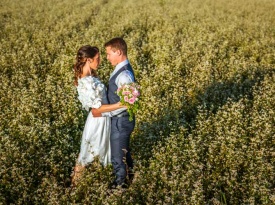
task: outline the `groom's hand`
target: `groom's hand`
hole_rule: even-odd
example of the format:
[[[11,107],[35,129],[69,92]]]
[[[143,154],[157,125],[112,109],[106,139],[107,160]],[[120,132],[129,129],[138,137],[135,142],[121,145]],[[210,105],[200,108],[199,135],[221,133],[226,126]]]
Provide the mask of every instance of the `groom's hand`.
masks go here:
[[[92,108],[91,110],[93,117],[102,117],[101,113],[97,110],[99,109]]]

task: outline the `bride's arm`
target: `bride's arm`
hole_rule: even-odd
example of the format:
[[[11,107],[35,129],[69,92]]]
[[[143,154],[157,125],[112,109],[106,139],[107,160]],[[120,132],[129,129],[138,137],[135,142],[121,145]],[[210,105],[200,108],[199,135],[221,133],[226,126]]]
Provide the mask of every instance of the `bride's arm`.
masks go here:
[[[121,105],[121,104],[119,101],[118,103],[112,104],[106,104],[102,105],[97,109],[96,110],[101,113],[105,112],[109,112],[120,108],[128,108],[125,106]]]
[[[91,111],[94,117],[100,117],[103,115],[100,113],[108,112],[119,109],[120,108],[127,108],[127,106],[120,105],[122,104],[119,102],[115,104],[111,104],[101,105],[97,110],[96,108],[92,108]]]

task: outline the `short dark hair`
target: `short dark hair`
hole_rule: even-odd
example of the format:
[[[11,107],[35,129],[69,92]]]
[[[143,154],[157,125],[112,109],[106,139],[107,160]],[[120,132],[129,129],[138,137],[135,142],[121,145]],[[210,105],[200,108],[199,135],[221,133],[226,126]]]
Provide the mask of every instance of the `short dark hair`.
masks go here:
[[[118,50],[122,51],[123,54],[127,56],[127,45],[123,38],[119,37],[115,37],[117,38],[114,38],[105,43],[104,45],[105,49],[107,47],[112,47],[110,48],[114,51]]]

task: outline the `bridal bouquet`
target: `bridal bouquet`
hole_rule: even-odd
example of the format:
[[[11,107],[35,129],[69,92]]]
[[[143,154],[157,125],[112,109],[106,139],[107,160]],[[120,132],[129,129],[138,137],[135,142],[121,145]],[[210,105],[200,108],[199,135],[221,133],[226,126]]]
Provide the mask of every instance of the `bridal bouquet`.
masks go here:
[[[78,80],[78,84],[77,88],[78,94],[78,99],[79,99],[81,103],[83,108],[88,111],[89,111],[90,108],[98,108],[100,107],[102,103],[102,99],[104,90],[104,84],[103,84],[96,78],[91,76],[87,76]]]
[[[137,84],[133,82],[133,83],[123,85],[117,89],[117,93],[120,98],[120,101],[122,105],[126,105],[128,107],[127,110],[130,116],[129,119],[131,122],[133,119],[134,114],[136,113],[139,108],[139,98],[138,98],[140,95],[140,86]]]

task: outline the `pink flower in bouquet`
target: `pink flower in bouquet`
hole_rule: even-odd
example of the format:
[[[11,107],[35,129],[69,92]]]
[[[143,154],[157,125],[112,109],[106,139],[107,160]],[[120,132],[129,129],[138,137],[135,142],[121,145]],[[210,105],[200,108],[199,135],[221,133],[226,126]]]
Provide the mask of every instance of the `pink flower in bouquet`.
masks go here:
[[[132,94],[137,97],[141,94],[138,92],[138,90],[135,89],[132,93]]]
[[[127,106],[127,110],[129,114],[129,119],[130,121],[134,119],[133,118],[135,114],[139,108],[139,102],[138,98],[140,95],[140,90],[139,92],[140,86],[135,83],[128,83],[130,84],[125,84],[121,86],[121,87],[117,89],[117,93],[121,100],[122,105],[126,105]]]
[[[131,104],[135,104],[134,103],[136,99],[137,98],[133,97],[129,99],[129,103]]]
[[[128,91],[123,91],[122,94],[124,95],[128,95],[132,92]]]

